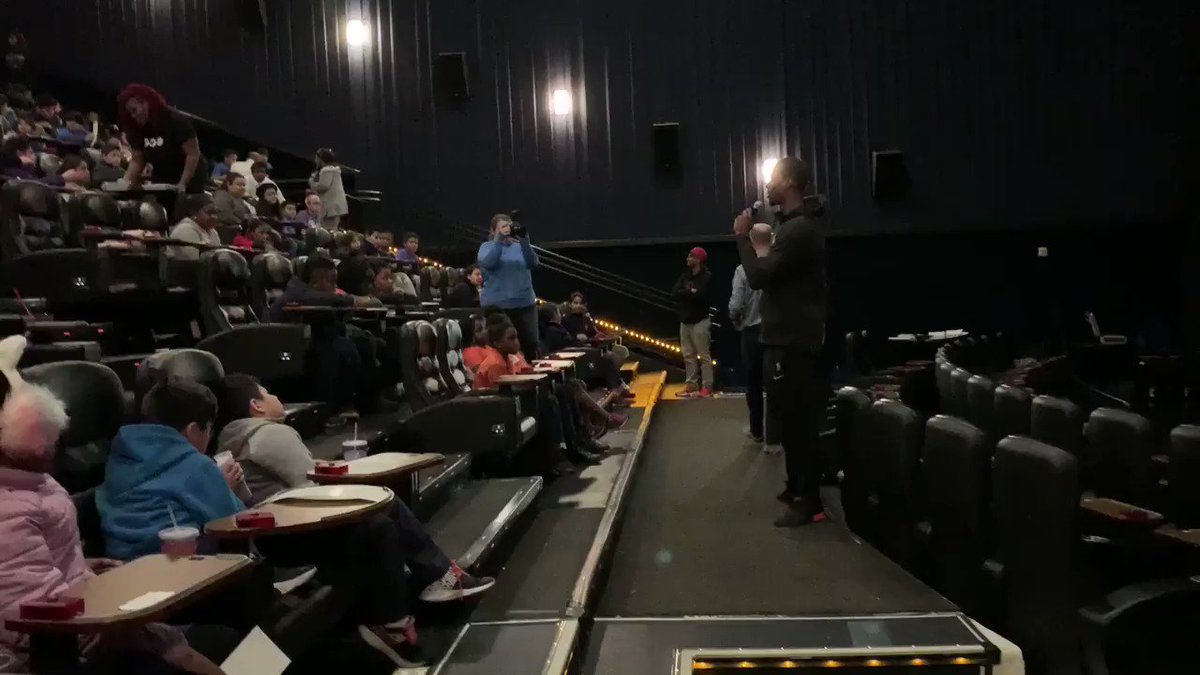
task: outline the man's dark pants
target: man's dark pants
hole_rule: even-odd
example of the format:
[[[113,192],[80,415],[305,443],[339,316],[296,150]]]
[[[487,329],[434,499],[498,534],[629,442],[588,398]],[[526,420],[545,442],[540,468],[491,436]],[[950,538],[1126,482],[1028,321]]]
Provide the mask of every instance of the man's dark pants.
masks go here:
[[[779,423],[785,458],[788,491],[795,497],[803,498],[815,505],[820,503],[819,490],[821,471],[821,459],[819,437],[828,394],[828,384],[819,355],[801,347],[781,347],[764,345],[763,375],[770,411]]]
[[[763,438],[766,444],[771,445],[779,443],[779,425],[773,414],[764,415],[763,393],[764,389],[763,373],[764,361],[764,348],[760,341],[761,323],[743,328],[741,335],[741,350],[742,362],[746,369],[746,398],[749,415],[750,433],[756,438]]]

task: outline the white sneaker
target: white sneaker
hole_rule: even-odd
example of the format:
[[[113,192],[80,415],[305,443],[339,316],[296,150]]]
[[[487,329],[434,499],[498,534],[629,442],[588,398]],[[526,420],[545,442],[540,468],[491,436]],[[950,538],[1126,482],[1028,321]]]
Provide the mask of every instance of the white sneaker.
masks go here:
[[[770,455],[781,454],[783,449],[781,444],[767,444],[763,446],[762,451],[766,454]]]
[[[455,562],[450,567],[442,577],[422,590],[419,597],[423,601],[433,603],[447,602],[467,598],[486,591],[495,584],[495,579],[491,577],[475,577],[464,572]]]

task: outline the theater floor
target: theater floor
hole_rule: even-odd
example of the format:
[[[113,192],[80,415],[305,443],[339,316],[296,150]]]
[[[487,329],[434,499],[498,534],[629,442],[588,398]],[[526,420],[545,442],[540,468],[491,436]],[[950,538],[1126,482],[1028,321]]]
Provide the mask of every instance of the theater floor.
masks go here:
[[[609,577],[596,616],[781,615],[833,615],[949,611],[954,607],[875,550],[855,538],[841,523],[830,521],[799,529],[778,529],[771,524],[783,508],[774,498],[782,486],[783,460],[746,445],[742,436],[746,406],[741,398],[675,401],[664,396],[656,411],[622,525]]]

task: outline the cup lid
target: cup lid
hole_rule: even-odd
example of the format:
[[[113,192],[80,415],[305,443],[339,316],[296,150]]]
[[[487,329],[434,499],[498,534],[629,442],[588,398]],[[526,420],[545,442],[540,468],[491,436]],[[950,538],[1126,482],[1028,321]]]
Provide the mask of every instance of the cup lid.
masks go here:
[[[367,441],[362,439],[356,440],[350,439],[352,440],[346,440],[341,443],[343,447],[349,446],[350,447],[365,447],[369,444]]]
[[[191,538],[199,536],[199,530],[191,526],[179,526],[177,527],[169,527],[159,531],[159,537],[164,538],[179,539],[186,538]]]

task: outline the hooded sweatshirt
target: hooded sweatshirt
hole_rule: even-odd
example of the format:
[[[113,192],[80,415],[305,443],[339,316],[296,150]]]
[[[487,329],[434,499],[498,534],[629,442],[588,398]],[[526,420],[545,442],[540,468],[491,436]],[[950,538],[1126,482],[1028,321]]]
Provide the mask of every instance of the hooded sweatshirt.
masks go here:
[[[242,466],[245,480],[251,492],[251,503],[258,503],[285,489],[310,485],[307,475],[314,467],[315,462],[309,450],[296,430],[289,426],[272,420],[259,418],[242,418],[229,423],[221,432],[218,440],[220,452],[231,452],[234,458]]]
[[[179,525],[191,525],[203,531],[204,524],[240,512],[245,507],[228,486],[220,469],[214,461],[198,452],[184,436],[174,429],[165,425],[138,424],[121,427],[114,441],[106,468],[105,481],[96,491],[96,501],[105,535],[108,555],[114,559],[127,560],[160,551],[158,532],[171,526],[171,508]]]

